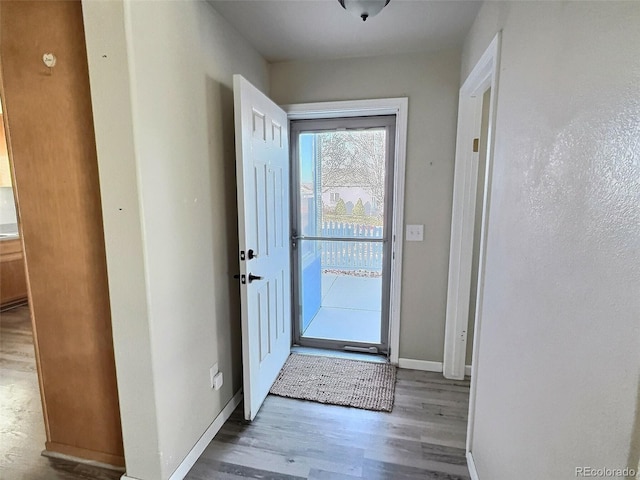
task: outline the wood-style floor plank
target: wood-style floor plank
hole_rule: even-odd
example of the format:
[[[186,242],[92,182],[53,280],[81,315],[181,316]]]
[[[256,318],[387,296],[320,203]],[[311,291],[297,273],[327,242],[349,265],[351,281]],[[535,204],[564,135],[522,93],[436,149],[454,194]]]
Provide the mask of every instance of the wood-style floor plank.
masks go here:
[[[450,381],[435,373],[399,370],[394,410],[390,414],[270,396],[253,422],[245,422],[241,404],[185,478],[191,480],[242,480],[250,479],[273,480],[460,480],[469,478],[464,454],[469,390],[469,381]],[[40,456],[45,440],[44,425],[39,395],[28,307],[0,313],[0,419],[0,478],[8,480],[117,480],[121,473]]]
[[[464,451],[466,431],[469,389],[469,381],[449,381],[436,373],[399,370],[394,408],[391,413],[377,412],[291,399],[269,395],[254,422],[245,422],[241,404],[225,424],[187,476],[187,480],[237,479],[259,478],[271,479],[346,480],[460,480],[469,478]]]

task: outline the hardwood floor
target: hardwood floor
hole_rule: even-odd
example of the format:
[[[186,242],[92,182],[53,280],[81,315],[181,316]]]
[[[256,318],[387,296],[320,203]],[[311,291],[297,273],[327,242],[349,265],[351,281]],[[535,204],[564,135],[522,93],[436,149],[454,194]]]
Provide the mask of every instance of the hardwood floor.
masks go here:
[[[0,479],[5,480],[78,480],[82,479],[115,480],[120,478],[121,473],[76,463],[42,456],[41,452],[44,448],[46,437],[37,377],[29,310],[26,305],[15,309],[0,313]]]
[[[469,478],[464,451],[466,430],[469,388],[469,381],[450,381],[435,373],[399,369],[394,409],[390,414],[269,396],[252,424],[242,419],[242,404],[225,424],[186,477],[190,480],[227,480],[252,478],[274,480],[310,479],[315,480],[383,480],[449,480]]]
[[[440,374],[399,369],[393,413],[375,412],[269,396],[253,423],[244,422],[241,404],[185,478],[192,480],[232,480],[252,478],[266,480],[353,480],[357,479],[378,480],[452,480],[469,478],[464,454],[469,388],[469,381],[448,381]],[[117,480],[121,473],[40,456],[46,438],[39,395],[28,306],[0,313],[0,477],[4,480]]]

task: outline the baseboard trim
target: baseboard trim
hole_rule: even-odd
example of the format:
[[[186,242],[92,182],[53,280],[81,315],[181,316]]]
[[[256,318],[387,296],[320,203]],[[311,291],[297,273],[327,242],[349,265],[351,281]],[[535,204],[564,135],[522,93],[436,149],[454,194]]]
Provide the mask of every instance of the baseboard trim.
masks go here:
[[[470,474],[470,476],[471,480],[479,480],[479,478],[473,457],[471,451],[467,451],[466,454],[467,464]]]
[[[93,460],[90,460],[75,456],[57,452],[55,451],[43,450],[40,455],[50,458],[59,459],[73,462],[100,468],[105,469],[121,472],[125,471],[124,467],[117,466],[102,462]]]
[[[470,378],[472,370],[472,366],[470,365],[466,365],[465,368],[465,376],[469,376]]]
[[[200,438],[178,467],[169,478],[169,480],[182,480],[193,466],[223,425],[243,399],[243,393],[240,389],[232,398]],[[124,476],[120,480],[136,480]]]
[[[400,368],[418,370],[434,372],[443,373],[443,362],[437,362],[420,360],[400,358],[398,364]]]
[[[48,441],[44,443],[46,449],[41,452],[42,456],[61,459],[112,470],[124,472],[124,457],[63,444],[55,442]]]
[[[0,312],[4,313],[5,312],[19,307],[28,305],[28,298],[20,297],[19,298],[10,300],[11,301],[7,301],[0,306]]]

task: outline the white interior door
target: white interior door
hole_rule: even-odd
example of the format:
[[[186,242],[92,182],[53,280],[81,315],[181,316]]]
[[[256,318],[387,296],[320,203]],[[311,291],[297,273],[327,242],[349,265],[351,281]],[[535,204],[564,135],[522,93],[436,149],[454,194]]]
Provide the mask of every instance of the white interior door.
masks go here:
[[[240,75],[234,75],[234,95],[237,161],[237,183],[241,289],[241,316],[242,328],[245,419],[253,420],[290,352],[291,340],[291,304],[289,220],[289,165],[288,122],[286,113],[261,92]]]

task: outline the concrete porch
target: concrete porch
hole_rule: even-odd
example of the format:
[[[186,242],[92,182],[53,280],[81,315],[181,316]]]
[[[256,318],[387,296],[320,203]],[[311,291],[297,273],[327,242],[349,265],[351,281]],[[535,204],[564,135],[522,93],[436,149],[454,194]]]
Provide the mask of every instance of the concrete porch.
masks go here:
[[[361,277],[348,275],[340,275],[323,273],[321,279],[321,306],[303,333],[304,337],[371,343],[380,343],[381,325],[382,278]]]

